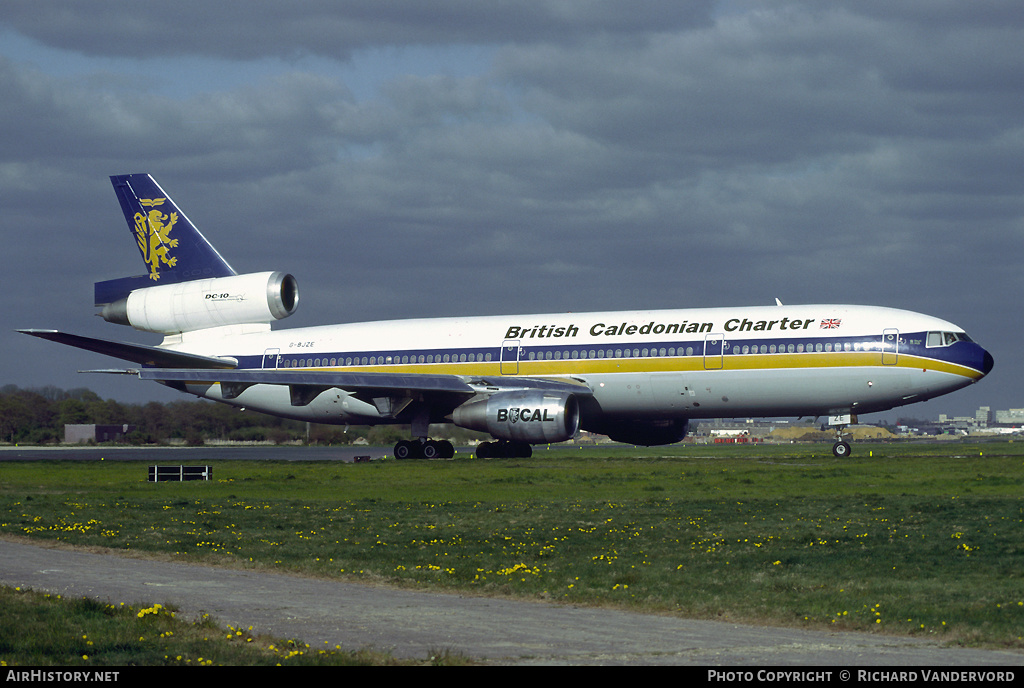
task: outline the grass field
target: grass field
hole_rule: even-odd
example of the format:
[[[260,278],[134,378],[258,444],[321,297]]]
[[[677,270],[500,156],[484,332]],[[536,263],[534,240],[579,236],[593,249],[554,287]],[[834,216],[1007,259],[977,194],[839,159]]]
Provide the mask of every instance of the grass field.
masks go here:
[[[959,644],[1024,649],[1024,442],[977,443],[858,445],[851,459],[833,460],[827,445],[683,446],[642,450],[627,447],[539,449],[531,460],[378,461],[374,463],[214,461],[214,482],[147,483],[145,465],[139,462],[6,462],[0,465],[0,533],[193,561],[438,589],[627,608],[699,618],[927,636]]]

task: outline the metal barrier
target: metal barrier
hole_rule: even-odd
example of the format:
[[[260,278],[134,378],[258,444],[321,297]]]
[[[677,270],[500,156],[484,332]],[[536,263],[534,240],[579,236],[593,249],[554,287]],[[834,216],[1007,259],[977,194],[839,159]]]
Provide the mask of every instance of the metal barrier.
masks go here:
[[[149,468],[149,482],[179,481],[212,480],[212,466],[167,466],[151,465]]]

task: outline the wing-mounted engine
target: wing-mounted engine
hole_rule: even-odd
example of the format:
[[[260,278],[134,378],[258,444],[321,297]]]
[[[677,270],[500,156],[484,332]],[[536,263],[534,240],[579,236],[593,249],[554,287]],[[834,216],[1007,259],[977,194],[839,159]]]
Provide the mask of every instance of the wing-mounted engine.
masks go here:
[[[106,321],[131,326],[136,329],[168,335],[230,325],[270,323],[295,313],[299,299],[297,283],[292,275],[281,272],[267,272],[197,280],[136,289],[127,296],[104,306],[101,315]]]
[[[470,401],[456,408],[452,414],[452,422],[458,426],[488,433],[500,440],[517,441],[533,444],[561,442],[572,438],[579,431],[580,419],[579,406],[575,396],[569,393],[537,390],[517,390],[497,393],[490,396]]]

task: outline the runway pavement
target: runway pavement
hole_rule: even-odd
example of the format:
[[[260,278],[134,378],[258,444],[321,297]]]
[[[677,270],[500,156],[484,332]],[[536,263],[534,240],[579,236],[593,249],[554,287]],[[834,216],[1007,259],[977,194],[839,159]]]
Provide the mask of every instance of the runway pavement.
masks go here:
[[[812,666],[839,672],[845,667],[876,666],[948,666],[971,667],[1024,666],[1024,654],[945,647],[922,640],[858,633],[836,633],[784,628],[770,628],[532,602],[411,591],[385,587],[165,562],[46,547],[0,539],[0,584],[132,604],[174,603],[186,619],[208,612],[225,625],[253,627],[254,632],[302,640],[314,647],[326,644],[355,650],[366,646],[391,652],[395,657],[422,659],[445,649],[491,664],[580,665]]]

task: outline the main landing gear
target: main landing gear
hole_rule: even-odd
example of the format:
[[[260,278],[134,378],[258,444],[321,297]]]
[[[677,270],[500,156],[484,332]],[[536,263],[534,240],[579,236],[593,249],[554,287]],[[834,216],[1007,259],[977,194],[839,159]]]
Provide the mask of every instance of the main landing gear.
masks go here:
[[[444,440],[403,440],[396,443],[394,447],[394,455],[396,459],[449,459],[454,457],[454,448],[451,442]]]

